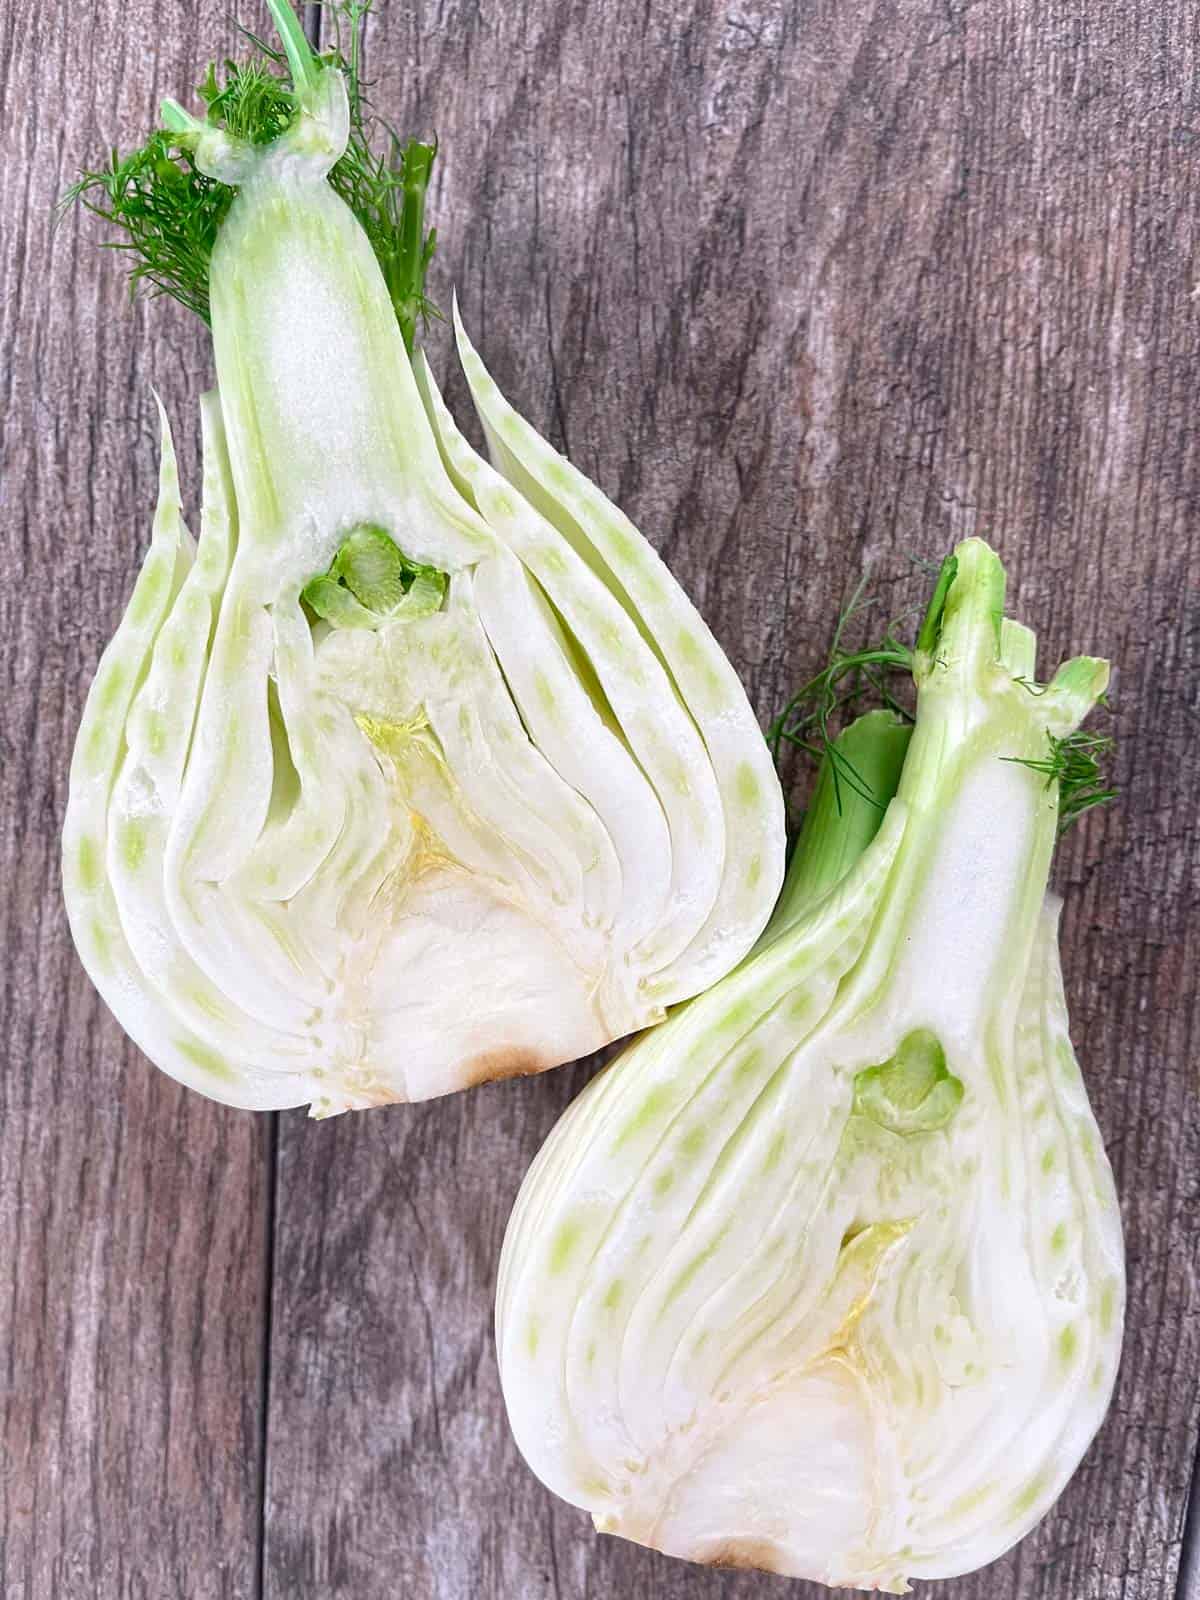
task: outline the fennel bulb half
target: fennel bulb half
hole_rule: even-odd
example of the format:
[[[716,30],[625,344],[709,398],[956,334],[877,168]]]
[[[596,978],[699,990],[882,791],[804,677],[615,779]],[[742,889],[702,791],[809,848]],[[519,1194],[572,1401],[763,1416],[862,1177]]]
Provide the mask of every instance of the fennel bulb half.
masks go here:
[[[949,564],[911,661],[919,692],[913,732],[883,710],[852,724],[826,761],[773,924],[741,968],[630,1046],[567,1110],[524,1182],[506,1236],[498,1286],[497,1336],[504,1395],[515,1436],[532,1469],[560,1496],[592,1511],[597,1527],[679,1556],[903,1594],[907,1578],[963,1574],[996,1557],[1041,1519],[1079,1462],[1108,1405],[1119,1355],[1124,1297],[1123,1245],[1112,1177],[1069,1040],[1057,945],[1057,903],[1045,893],[1060,801],[1052,761],[1107,682],[1106,664],[1082,657],[1036,685],[1033,634],[1003,617],[1004,571],[984,543],[968,541]]]
[[[166,101],[163,130],[139,154],[78,186],[84,201],[126,230],[145,276],[210,319],[218,386],[202,403],[204,478],[200,539],[184,528],[170,431],[163,417],[159,500],[151,545],[126,613],[96,673],[75,748],[63,842],[64,889],[74,940],[89,974],[122,1025],[160,1067],[206,1095],[249,1108],[311,1103],[314,1114],[445,1093],[493,1077],[548,1068],[650,1023],[730,970],[763,930],[783,876],[783,805],[769,754],[733,668],[662,563],[634,527],[507,404],[456,321],[459,356],[488,439],[490,464],[458,434],[426,364],[408,348],[431,246],[421,215],[432,150],[412,145],[394,170],[367,149],[354,62],[313,54],[285,0],[270,0],[291,69],[290,85],[261,63],[205,85],[205,118]]]

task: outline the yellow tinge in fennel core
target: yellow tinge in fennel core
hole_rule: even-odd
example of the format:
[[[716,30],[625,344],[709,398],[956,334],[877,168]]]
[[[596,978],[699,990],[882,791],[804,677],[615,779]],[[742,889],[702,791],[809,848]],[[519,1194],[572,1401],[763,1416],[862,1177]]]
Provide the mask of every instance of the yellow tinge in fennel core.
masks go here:
[[[64,887],[74,940],[93,981],[127,1031],[163,1070],[228,1104],[264,1108],[310,1103],[317,1114],[443,1093],[494,1077],[548,1068],[648,1024],[730,971],[763,930],[783,877],[783,802],[766,747],[734,670],[669,572],[629,521],[507,405],[456,318],[457,349],[488,441],[489,463],[457,431],[422,357],[412,358],[399,321],[394,269],[340,175],[359,126],[340,64],[312,54],[283,0],[271,0],[293,74],[269,141],[241,135],[231,96],[197,120],[169,102],[163,112],[205,205],[227,188],[198,308],[210,315],[218,386],[203,402],[204,484],[199,540],[183,526],[171,433],[163,417],[160,491],[151,544],[126,613],[98,668],[76,743],[63,845]]]
[[[1003,617],[1003,570],[990,549],[971,540],[947,564],[911,662],[919,693],[913,730],[881,710],[853,723],[828,756],[774,917],[755,952],[736,971],[635,1042],[570,1107],[540,1152],[519,1193],[501,1259],[495,1319],[503,1390],[516,1440],[534,1470],[555,1493],[592,1512],[598,1528],[696,1562],[757,1567],[832,1584],[903,1594],[909,1580],[963,1574],[997,1557],[1042,1518],[1074,1470],[1109,1406],[1119,1353],[1125,1288],[1120,1219],[1110,1170],[1070,1042],[1058,952],[1058,904],[1045,891],[1059,817],[1100,797],[1082,792],[1089,737],[1074,731],[1108,679],[1105,663],[1080,657],[1037,685],[1032,633]]]

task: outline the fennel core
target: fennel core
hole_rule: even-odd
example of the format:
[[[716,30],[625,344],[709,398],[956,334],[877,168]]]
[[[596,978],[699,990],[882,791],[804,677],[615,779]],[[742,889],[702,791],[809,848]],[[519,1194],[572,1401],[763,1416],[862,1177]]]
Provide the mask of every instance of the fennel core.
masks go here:
[[[361,31],[372,0],[347,0],[330,7],[338,33],[330,50],[316,54],[286,0],[266,0],[284,46],[278,51],[247,29],[241,30],[254,52],[246,61],[210,62],[197,91],[206,111],[198,118],[170,97],[161,102],[162,125],[138,148],[124,155],[113,149],[106,167],[84,170],[60,201],[59,214],[78,203],[122,234],[102,246],[128,255],[131,292],[145,284],[152,295],[173,298],[211,325],[209,287],[212,252],[239,185],[213,175],[196,159],[199,139],[223,133],[233,145],[265,148],[290,130],[299,113],[302,94],[313,89],[319,69],[333,67],[345,78],[350,124],[345,149],[328,173],[328,182],[363,227],[380,268],[408,351],[413,352],[419,324],[441,316],[425,293],[425,277],[436,248],[436,230],[425,226],[425,205],[437,144],[401,139],[392,127],[371,112],[361,74]],[[343,24],[349,33],[343,49]]]

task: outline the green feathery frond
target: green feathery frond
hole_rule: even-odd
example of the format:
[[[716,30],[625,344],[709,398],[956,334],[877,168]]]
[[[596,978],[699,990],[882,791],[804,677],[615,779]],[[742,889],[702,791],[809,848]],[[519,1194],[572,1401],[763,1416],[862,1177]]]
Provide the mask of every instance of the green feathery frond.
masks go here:
[[[327,179],[358,219],[378,260],[408,349],[413,350],[419,323],[439,314],[424,293],[425,277],[436,247],[436,231],[424,229],[424,205],[437,145],[401,140],[390,126],[370,112],[362,72],[362,33],[371,0],[345,0],[328,8],[334,20],[335,42],[325,54],[314,57],[292,12],[279,0],[272,7],[286,50],[276,50],[246,28],[241,30],[255,53],[245,62],[210,63],[197,92],[206,109],[201,123],[170,101],[164,112],[169,126],[155,131],[141,148],[123,156],[114,150],[106,167],[85,170],[62,198],[60,212],[78,203],[122,234],[106,246],[131,255],[130,285],[150,284],[154,294],[167,294],[209,322],[208,280],[212,249],[237,189],[199,171],[190,149],[196,128],[219,128],[237,143],[265,147],[288,132],[299,108],[301,94],[323,70],[343,73],[351,115],[348,145]]]
[[[208,284],[209,264],[216,237],[236,191],[199,171],[189,153],[179,148],[172,134],[157,130],[141,148],[123,157],[114,147],[107,167],[85,170],[60,200],[60,213],[77,203],[120,231],[123,237],[106,241],[102,247],[128,253],[133,258],[129,274],[131,291],[146,283],[154,296],[169,295],[209,322]]]
[[[1046,776],[1047,787],[1057,783],[1059,790],[1059,809],[1058,830],[1060,835],[1089,810],[1113,800],[1119,791],[1107,781],[1106,768],[1116,748],[1113,736],[1077,730],[1062,738],[1048,735],[1049,752],[1045,758],[1035,759],[1013,757],[1003,758]]]
[[[842,784],[871,804],[879,804],[866,781],[836,743],[841,724],[857,715],[867,702],[891,710],[898,718],[912,722],[912,711],[892,692],[897,672],[910,679],[914,652],[897,637],[900,618],[890,621],[877,642],[862,648],[846,649],[844,642],[847,630],[876,603],[864,593],[869,578],[865,575],[838,616],[828,659],[824,667],[797,690],[767,731],[767,741],[778,762],[784,746],[795,746],[819,762],[827,758],[839,816],[842,809]]]
[[[785,745],[796,747],[819,762],[828,762],[838,814],[842,809],[842,785],[870,804],[884,805],[838,745],[837,734],[846,723],[870,709],[883,708],[911,724],[913,711],[898,695],[910,680],[918,653],[935,660],[947,598],[959,566],[953,554],[938,566],[921,563],[937,576],[912,648],[898,636],[902,619],[892,619],[875,642],[852,650],[845,645],[847,631],[876,603],[864,594],[868,580],[865,576],[837,618],[828,660],[822,669],[798,689],[767,731],[767,740],[778,763]],[[1051,737],[1048,756],[1036,759],[1006,758],[1043,774],[1059,787],[1059,828],[1060,834],[1087,811],[1114,798],[1117,791],[1105,782],[1104,767],[1114,748],[1113,738],[1080,730],[1062,738]],[[1034,694],[1045,693],[1045,687],[1018,678]]]

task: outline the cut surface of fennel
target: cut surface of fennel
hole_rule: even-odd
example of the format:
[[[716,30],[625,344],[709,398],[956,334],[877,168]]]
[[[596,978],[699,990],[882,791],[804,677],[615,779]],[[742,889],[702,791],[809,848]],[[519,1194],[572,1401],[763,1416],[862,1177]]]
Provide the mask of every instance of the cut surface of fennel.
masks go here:
[[[1123,1249],[1113,1181],[1070,1044],[1057,945],[1058,902],[1045,892],[1057,818],[1057,790],[1026,765],[1078,723],[1107,680],[1104,663],[1080,658],[1043,687],[1033,683],[1032,635],[1002,618],[1003,569],[984,544],[962,545],[935,647],[916,654],[917,714],[912,734],[883,711],[861,719],[839,740],[839,752],[888,804],[884,810],[823,771],[773,924],[740,968],[631,1045],[569,1108],[524,1181],[506,1236],[497,1294],[497,1345],[509,1419],[527,1461],[552,1490],[593,1513],[597,1527],[697,1562],[758,1567],[828,1583],[903,1593],[909,1580],[967,1573],[998,1556],[1043,1516],[1077,1465],[1107,1408],[1118,1362],[1124,1299]]]
[[[218,384],[203,403],[204,487],[199,541],[184,528],[170,428],[162,417],[160,492],[151,545],[124,618],[97,671],[76,744],[63,842],[64,888],[74,940],[90,976],[124,1027],[162,1069],[230,1104],[265,1108],[310,1103],[315,1114],[432,1095],[561,1063],[647,1024],[733,967],[763,930],[783,873],[782,797],[760,732],[732,666],[652,548],[620,512],[507,404],[458,323],[458,350],[493,453],[489,464],[458,433],[422,359],[415,372],[367,234],[326,179],[348,133],[344,77],[289,34],[299,114],[274,144],[250,146],[173,111],[200,169],[237,187],[212,252],[207,288]],[[400,603],[375,603],[363,577],[381,539],[396,561],[376,587]]]

